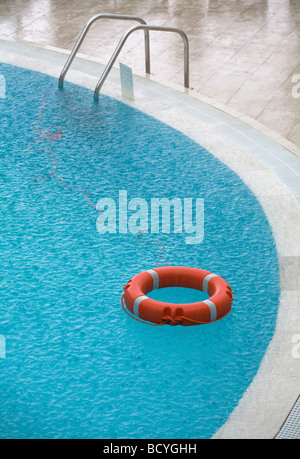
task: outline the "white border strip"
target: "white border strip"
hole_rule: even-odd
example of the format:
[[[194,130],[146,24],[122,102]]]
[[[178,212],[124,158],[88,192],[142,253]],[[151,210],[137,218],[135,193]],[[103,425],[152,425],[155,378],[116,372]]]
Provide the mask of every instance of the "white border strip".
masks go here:
[[[210,321],[212,322],[216,320],[217,318],[217,310],[216,306],[211,300],[207,299],[208,300],[202,301],[209,307],[210,311]]]
[[[151,269],[147,271],[146,272],[150,273],[153,279],[153,290],[159,288],[159,276],[157,272],[153,269]]]
[[[133,307],[133,311],[134,315],[138,316],[139,318],[139,308],[140,304],[143,300],[148,299],[148,297],[144,295],[145,296],[141,296],[135,299]]]
[[[202,290],[207,293],[208,293],[208,284],[211,279],[215,277],[219,277],[216,274],[212,273],[210,274],[209,274],[203,279]]]

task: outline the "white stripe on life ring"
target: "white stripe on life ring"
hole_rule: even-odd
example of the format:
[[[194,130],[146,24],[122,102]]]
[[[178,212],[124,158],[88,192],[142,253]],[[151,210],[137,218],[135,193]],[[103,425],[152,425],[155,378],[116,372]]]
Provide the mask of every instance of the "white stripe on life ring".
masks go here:
[[[208,293],[208,284],[210,280],[211,279],[215,277],[219,277],[216,274],[212,273],[209,274],[204,277],[202,285],[202,290],[207,293]]]
[[[153,279],[153,289],[158,289],[159,287],[159,276],[157,272],[155,270],[151,269],[146,272],[150,273]]]
[[[207,304],[210,310],[211,317],[210,318],[211,323],[217,319],[217,311],[216,306],[212,301],[208,299],[209,300],[205,300],[204,303]]]
[[[133,307],[133,311],[134,315],[139,316],[139,306],[142,300],[150,298],[146,296],[139,296],[139,297],[135,299]]]

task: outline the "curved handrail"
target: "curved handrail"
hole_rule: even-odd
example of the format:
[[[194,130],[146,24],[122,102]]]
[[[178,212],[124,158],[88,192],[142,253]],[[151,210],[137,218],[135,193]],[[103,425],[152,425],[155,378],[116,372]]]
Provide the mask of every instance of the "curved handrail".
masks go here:
[[[96,86],[94,93],[94,99],[97,103],[99,99],[99,93],[120,52],[128,38],[132,33],[138,30],[151,31],[161,31],[174,32],[178,34],[182,37],[184,45],[184,87],[188,89],[189,87],[189,43],[188,38],[184,31],[180,29],[172,27],[161,26],[139,25],[140,26],[135,26],[128,30],[125,34],[121,39],[114,52],[110,60],[104,70]]]
[[[130,15],[108,14],[98,14],[93,17],[87,22],[80,35],[60,75],[58,85],[61,90],[63,87],[65,77],[78,51],[90,28],[97,20],[105,18],[108,19],[127,20],[136,21],[142,24],[146,25],[146,21],[139,17]],[[150,74],[150,49],[149,34],[148,30],[145,30],[145,61],[146,73]]]

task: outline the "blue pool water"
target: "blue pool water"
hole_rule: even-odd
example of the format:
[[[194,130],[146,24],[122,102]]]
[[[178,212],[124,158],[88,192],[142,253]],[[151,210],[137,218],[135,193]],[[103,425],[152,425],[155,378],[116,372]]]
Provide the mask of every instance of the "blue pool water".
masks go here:
[[[1,156],[0,185],[1,204],[0,333],[6,340],[6,359],[0,359],[0,395],[1,399],[0,438],[210,438],[226,421],[255,375],[274,332],[280,293],[277,253],[270,226],[257,199],[235,174],[207,151],[179,132],[113,99],[101,95],[99,106],[93,104],[91,91],[66,83],[64,91],[57,91],[57,80],[45,75],[1,64],[0,73],[6,77],[7,97],[0,100],[1,118],[0,152]],[[161,256],[171,264],[203,268],[217,273],[226,279],[234,291],[233,310],[227,317],[210,325],[190,327],[153,327],[136,322],[125,314],[120,303],[122,288],[133,275],[156,266],[160,245],[165,245]],[[100,213],[90,203],[96,205],[100,198],[107,197],[118,201],[119,190],[127,190],[128,199],[141,197],[149,201],[152,197],[205,198],[205,232],[203,242],[197,245],[185,244],[185,234],[142,234],[140,240],[133,234],[99,234],[95,225]],[[50,136],[32,142],[40,136],[34,128],[43,104],[45,95],[45,108],[36,127]],[[62,137],[53,141],[58,128],[53,125],[60,126]],[[49,176],[55,167],[51,154],[51,148],[58,168]],[[82,189],[90,191],[87,202]],[[194,292],[186,292],[186,301]]]

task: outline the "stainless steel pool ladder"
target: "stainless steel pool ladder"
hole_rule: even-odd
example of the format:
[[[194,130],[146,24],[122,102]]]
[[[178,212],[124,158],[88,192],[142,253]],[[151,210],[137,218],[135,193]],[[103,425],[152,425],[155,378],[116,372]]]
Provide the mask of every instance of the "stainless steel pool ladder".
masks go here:
[[[112,19],[137,21],[142,25],[134,26],[127,31],[121,39],[103,72],[96,86],[94,93],[94,99],[97,103],[99,99],[99,93],[105,81],[122,49],[130,35],[136,31],[140,30],[144,30],[145,42],[145,68],[146,74],[150,74],[150,46],[149,31],[154,31],[171,32],[179,34],[183,40],[184,48],[184,87],[188,89],[189,87],[189,44],[187,36],[184,31],[178,28],[161,26],[147,25],[144,19],[136,16],[112,14],[100,14],[93,17],[87,22],[78,39],[60,75],[58,85],[61,90],[63,87],[65,77],[80,47],[92,24],[98,20],[103,18]]]
[[[99,14],[94,16],[87,22],[80,35],[60,75],[59,80],[59,88],[63,89],[64,80],[67,73],[90,28],[95,22],[101,19],[112,19],[121,20],[136,21],[142,24],[146,24],[145,20],[139,17],[130,15],[108,14]],[[150,59],[149,36],[149,32],[145,30],[145,57],[146,73],[150,73]]]

